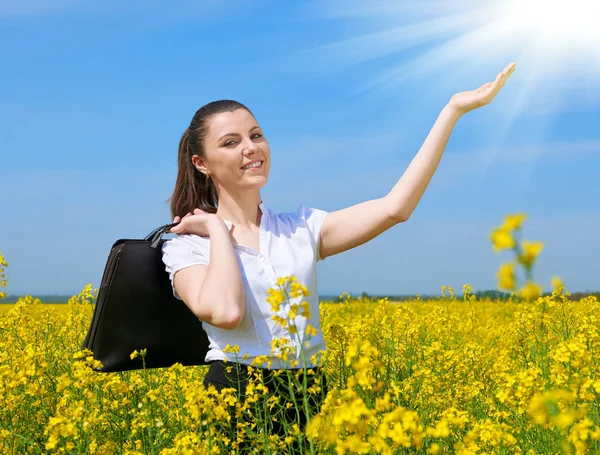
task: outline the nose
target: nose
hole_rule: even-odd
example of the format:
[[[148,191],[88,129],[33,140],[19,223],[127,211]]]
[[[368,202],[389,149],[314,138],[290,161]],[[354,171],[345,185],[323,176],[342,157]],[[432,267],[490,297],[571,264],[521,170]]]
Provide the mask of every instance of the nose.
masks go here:
[[[246,155],[251,155],[258,151],[259,150],[257,144],[256,144],[251,140],[250,140],[248,145],[245,149],[243,153]]]

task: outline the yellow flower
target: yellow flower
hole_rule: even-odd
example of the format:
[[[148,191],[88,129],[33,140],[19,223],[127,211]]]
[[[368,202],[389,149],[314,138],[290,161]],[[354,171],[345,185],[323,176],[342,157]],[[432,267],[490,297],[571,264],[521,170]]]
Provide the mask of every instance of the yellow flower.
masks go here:
[[[441,447],[440,445],[436,443],[432,443],[430,447],[427,449],[427,453],[429,454],[436,455],[440,453],[441,453]]]
[[[538,255],[539,255],[543,248],[543,243],[539,241],[535,242],[525,240],[522,242],[523,254],[518,255],[518,259],[520,263],[527,267],[531,266]]]
[[[509,262],[501,265],[497,273],[498,283],[498,288],[506,290],[514,290],[516,277],[515,272],[515,266],[513,262]]]
[[[295,298],[297,298],[301,296],[307,296],[311,295],[307,288],[303,285],[297,282],[295,277],[293,277],[293,280],[290,286],[291,290],[291,296]]]
[[[519,290],[519,296],[524,300],[534,300],[538,298],[541,294],[543,289],[541,285],[535,283],[530,281],[529,281]]]
[[[490,238],[493,244],[493,248],[495,252],[499,252],[505,249],[509,249],[513,248],[516,244],[515,239],[511,236],[511,232],[507,229],[503,227],[493,229]]]
[[[577,413],[570,407],[575,399],[575,395],[569,391],[563,390],[549,390],[534,395],[529,402],[528,413],[535,423],[542,426],[546,425],[555,426],[561,429],[565,428],[572,424],[577,416]]]
[[[240,348],[239,345],[234,345],[226,344],[225,349],[224,347],[223,352],[227,352],[238,353],[240,352]]]
[[[311,318],[310,306],[309,302],[305,301],[302,301],[300,305],[302,309],[301,316],[302,316],[306,318]]]
[[[564,288],[564,284],[562,280],[559,276],[552,276],[551,279],[551,285],[554,290],[559,290],[559,292],[561,288]]]
[[[271,304],[271,310],[274,312],[278,312],[282,303],[286,300],[284,293],[281,291],[270,288],[267,291],[268,296],[266,301]]]
[[[278,325],[282,327],[286,327],[288,322],[286,318],[281,317],[277,315],[273,315],[271,319]]]
[[[506,229],[511,231],[521,227],[522,224],[528,216],[524,213],[520,213],[518,214],[512,214],[506,215],[504,223],[502,227]]]
[[[256,366],[259,367],[264,364],[266,363],[269,369],[271,367],[272,361],[268,359],[268,357],[264,355],[260,355],[256,357],[255,358],[251,364]]]
[[[318,331],[314,326],[309,323],[310,324],[307,324],[305,328],[305,332],[308,336],[312,337],[317,335]]]
[[[291,305],[288,315],[290,319],[295,319],[298,313],[299,305],[295,303]]]

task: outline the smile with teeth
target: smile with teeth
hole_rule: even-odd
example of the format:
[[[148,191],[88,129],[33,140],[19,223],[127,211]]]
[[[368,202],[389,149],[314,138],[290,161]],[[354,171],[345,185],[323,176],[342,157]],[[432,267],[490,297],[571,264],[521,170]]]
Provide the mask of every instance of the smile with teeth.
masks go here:
[[[263,161],[259,161],[249,165],[242,167],[243,170],[258,168],[262,167]]]

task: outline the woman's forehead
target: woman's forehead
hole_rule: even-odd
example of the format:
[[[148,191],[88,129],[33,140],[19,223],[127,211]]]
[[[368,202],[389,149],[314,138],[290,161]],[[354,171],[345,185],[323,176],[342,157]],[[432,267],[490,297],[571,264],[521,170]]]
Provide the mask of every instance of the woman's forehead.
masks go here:
[[[251,128],[257,125],[257,121],[249,112],[244,109],[238,109],[232,112],[225,112],[214,115],[211,122],[211,133],[214,135],[219,135],[227,133],[242,132]]]

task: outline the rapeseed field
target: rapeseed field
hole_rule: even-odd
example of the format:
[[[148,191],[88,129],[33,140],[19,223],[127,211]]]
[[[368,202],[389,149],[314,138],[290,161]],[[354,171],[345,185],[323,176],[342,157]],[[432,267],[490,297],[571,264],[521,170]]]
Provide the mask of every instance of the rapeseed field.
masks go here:
[[[95,372],[92,367],[97,364],[90,352],[79,350],[91,321],[96,291],[89,285],[64,305],[46,305],[28,296],[13,305],[0,305],[0,321],[0,453],[63,454],[231,454],[246,440],[257,453],[286,453],[294,439],[306,448],[306,453],[359,454],[575,454],[598,453],[600,446],[600,302],[593,296],[572,302],[559,277],[552,277],[553,292],[542,296],[542,286],[533,281],[533,266],[544,245],[518,239],[525,215],[508,215],[501,227],[494,229],[489,237],[495,251],[513,251],[516,260],[499,265],[498,288],[513,291],[509,300],[476,299],[469,285],[464,285],[462,296],[455,295],[451,286],[443,286],[440,299],[393,302],[383,299],[356,299],[344,293],[340,303],[323,302],[317,310],[304,303],[293,305],[285,318],[275,318],[291,337],[298,335],[294,318],[320,310],[327,350],[318,362],[330,388],[320,412],[312,417],[303,432],[297,425],[290,426],[286,437],[269,434],[265,425],[280,407],[298,407],[304,404],[282,402],[258,381],[248,386],[246,401],[237,400],[233,389],[205,389],[202,382],[207,366],[184,367],[178,364],[169,368],[110,373]],[[292,277],[285,277],[271,291],[269,300],[275,312],[285,300],[306,295],[306,288]],[[312,369],[289,384],[291,388],[300,388],[307,397],[320,391]],[[285,339],[274,339],[273,347],[284,360],[294,353]],[[307,327],[305,345],[319,329]],[[227,423],[233,417],[244,423],[234,428]],[[520,283],[516,270],[521,267],[525,277]],[[266,359],[256,359],[256,366],[266,366]],[[144,350],[132,352],[132,357],[145,355]],[[238,346],[227,346],[227,350],[238,352]],[[0,255],[0,266],[9,266]]]

